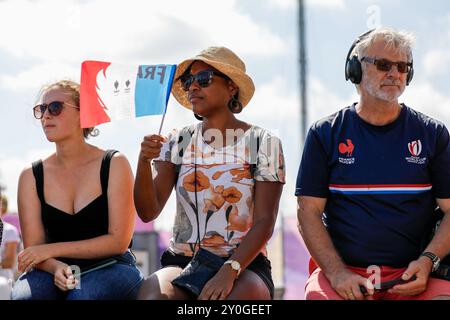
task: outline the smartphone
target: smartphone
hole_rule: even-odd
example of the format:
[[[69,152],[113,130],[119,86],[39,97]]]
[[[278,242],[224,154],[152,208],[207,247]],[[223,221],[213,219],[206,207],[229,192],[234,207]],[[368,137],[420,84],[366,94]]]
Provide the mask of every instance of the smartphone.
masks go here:
[[[407,283],[411,281],[413,281],[417,279],[415,275],[414,275],[408,280],[406,280],[406,281],[401,278],[399,278],[392,280],[383,282],[382,281],[376,289],[375,287],[375,292],[381,292],[386,291],[390,289],[394,286],[398,284],[402,284]],[[360,285],[360,289],[363,294],[366,295],[368,294],[367,290],[365,286]]]

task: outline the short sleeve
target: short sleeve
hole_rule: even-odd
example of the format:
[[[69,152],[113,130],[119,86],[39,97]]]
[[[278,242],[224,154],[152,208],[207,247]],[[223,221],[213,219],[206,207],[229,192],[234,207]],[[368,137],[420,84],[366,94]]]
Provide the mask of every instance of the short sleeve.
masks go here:
[[[297,178],[295,196],[311,196],[323,198],[328,198],[328,193],[329,175],[328,158],[327,154],[316,132],[312,129],[310,129],[306,139],[301,161],[298,172]]]
[[[179,130],[178,129],[174,129],[168,134],[167,138],[167,142],[163,143],[159,157],[155,158],[154,161],[163,161],[170,162],[174,163],[172,154],[173,148],[176,142],[177,142]]]
[[[439,134],[437,139],[436,146],[436,151],[434,156],[431,162],[431,179],[433,188],[434,196],[437,198],[445,199],[450,198],[450,140],[449,133],[446,127],[442,125],[442,129]]]
[[[266,131],[265,130],[261,136],[261,143],[258,151],[256,171],[254,177],[256,181],[275,182],[285,183],[285,163],[281,140],[277,137],[271,134]]]

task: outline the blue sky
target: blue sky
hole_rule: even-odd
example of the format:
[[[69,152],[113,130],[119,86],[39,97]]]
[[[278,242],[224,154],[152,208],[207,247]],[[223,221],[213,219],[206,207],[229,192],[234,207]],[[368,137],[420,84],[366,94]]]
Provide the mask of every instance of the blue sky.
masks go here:
[[[6,193],[11,201],[11,209],[15,210],[17,179],[24,166],[50,153],[54,148],[45,138],[38,121],[34,120],[31,110],[40,87],[48,82],[65,78],[79,80],[80,64],[86,59],[145,64],[176,63],[211,45],[226,45],[242,57],[256,85],[255,97],[242,113],[241,119],[271,129],[283,140],[287,165],[287,180],[281,204],[281,212],[286,215],[295,215],[296,200],[293,195],[301,147],[299,139],[299,78],[297,32],[297,0],[242,0],[140,1],[136,0],[122,1],[90,0],[78,1],[0,0],[0,94],[2,98],[0,124],[1,139],[0,166],[0,182],[7,187]],[[356,37],[373,26],[380,24],[406,30],[415,34],[417,40],[414,54],[415,78],[399,101],[437,118],[450,126],[450,85],[446,75],[450,70],[450,2],[445,0],[424,1],[386,0],[375,1],[355,0],[306,0],[309,122],[334,112],[358,99],[354,86],[345,81],[343,72],[345,59],[348,49]],[[104,148],[114,148],[124,152],[135,171],[141,137],[158,130],[160,117],[155,116],[101,125],[99,137],[89,140],[94,144]],[[171,97],[163,132],[194,122],[194,117]],[[172,198],[158,223],[161,228],[169,228],[175,208]]]

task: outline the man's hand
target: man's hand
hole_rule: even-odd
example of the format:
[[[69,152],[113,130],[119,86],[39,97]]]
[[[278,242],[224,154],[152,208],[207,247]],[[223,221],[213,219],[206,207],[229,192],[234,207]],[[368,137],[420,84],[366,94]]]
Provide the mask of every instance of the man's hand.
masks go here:
[[[343,299],[348,300],[359,300],[370,299],[374,293],[374,287],[372,283],[367,279],[349,270],[344,268],[336,272],[329,277],[329,280],[333,288]],[[362,286],[366,287],[367,294],[364,296],[359,287]]]
[[[402,295],[407,296],[418,295],[426,290],[427,286],[428,279],[432,269],[432,261],[427,257],[422,256],[416,260],[411,262],[408,267],[406,271],[403,273],[402,278],[403,280],[407,281],[413,277],[413,275],[416,275],[416,280],[408,282],[409,283],[394,286],[393,288],[388,291],[389,293]]]

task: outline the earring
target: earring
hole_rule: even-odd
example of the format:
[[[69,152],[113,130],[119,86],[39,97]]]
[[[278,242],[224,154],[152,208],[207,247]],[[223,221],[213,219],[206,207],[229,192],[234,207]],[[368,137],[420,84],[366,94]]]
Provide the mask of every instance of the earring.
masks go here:
[[[202,121],[203,119],[203,117],[195,113],[194,112],[194,116],[197,120]]]
[[[228,107],[231,112],[236,114],[241,112],[243,108],[243,106],[241,102],[236,98],[236,95],[231,97],[228,103]]]

